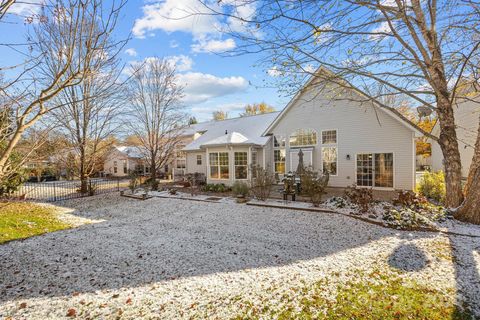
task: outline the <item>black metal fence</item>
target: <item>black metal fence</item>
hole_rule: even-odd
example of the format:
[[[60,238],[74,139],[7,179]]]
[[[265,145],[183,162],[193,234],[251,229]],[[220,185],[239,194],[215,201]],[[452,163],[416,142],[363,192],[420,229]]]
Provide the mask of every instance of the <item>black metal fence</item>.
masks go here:
[[[92,179],[88,181],[88,192],[84,193],[81,192],[81,181],[58,181],[34,183],[26,183],[20,187],[17,191],[12,194],[13,198],[28,200],[34,200],[50,202],[72,199],[119,191],[126,188],[128,185],[128,180]]]

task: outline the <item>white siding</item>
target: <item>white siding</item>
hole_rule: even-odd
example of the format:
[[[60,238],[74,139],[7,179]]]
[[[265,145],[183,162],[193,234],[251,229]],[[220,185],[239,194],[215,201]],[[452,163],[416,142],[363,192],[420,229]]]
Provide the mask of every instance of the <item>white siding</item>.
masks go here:
[[[337,170],[339,175],[330,177],[330,186],[345,187],[356,183],[356,172],[355,155],[359,153],[394,153],[394,189],[413,189],[415,182],[415,151],[414,132],[398,121],[380,109],[375,109],[371,106],[362,106],[358,103],[350,100],[337,100],[325,99],[321,95],[306,91],[294,103],[289,110],[269,132],[287,137],[287,149],[286,168],[290,168],[289,149],[289,143],[288,138],[291,133],[300,128],[317,130],[317,144],[314,148],[313,155],[313,161],[315,170],[321,170],[321,130],[337,130],[338,161]],[[351,157],[347,161],[347,155]]]
[[[459,103],[455,109],[455,122],[457,126],[457,136],[462,165],[462,175],[465,179],[467,177],[474,151],[474,147],[478,131],[480,112],[480,103],[473,101],[464,101],[466,102]],[[443,155],[440,147],[437,142],[432,142],[432,167],[434,171],[444,170],[443,161]],[[438,136],[439,130],[438,123],[432,133]]]

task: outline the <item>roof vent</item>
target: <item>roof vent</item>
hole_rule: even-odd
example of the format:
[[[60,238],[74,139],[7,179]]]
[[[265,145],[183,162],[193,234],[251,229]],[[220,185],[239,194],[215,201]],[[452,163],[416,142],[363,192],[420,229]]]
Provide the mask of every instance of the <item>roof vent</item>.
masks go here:
[[[228,130],[225,130],[225,134],[227,135],[228,134]]]

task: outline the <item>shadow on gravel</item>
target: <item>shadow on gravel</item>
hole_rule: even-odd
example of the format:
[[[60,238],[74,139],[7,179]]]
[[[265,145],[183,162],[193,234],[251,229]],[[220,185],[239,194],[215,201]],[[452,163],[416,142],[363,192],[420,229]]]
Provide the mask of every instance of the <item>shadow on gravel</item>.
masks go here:
[[[129,204],[120,204],[114,207],[120,213],[101,211],[100,216],[109,216],[108,221],[10,243],[0,247],[0,302],[23,298],[53,296],[68,296],[76,292],[93,292],[98,290],[140,286],[180,278],[257,268],[282,266],[302,260],[309,260],[360,247],[386,237],[401,236],[402,232],[371,225],[354,219],[333,214],[304,212],[223,204],[194,202],[154,198]],[[364,256],[374,256],[379,249],[374,246],[365,249]],[[427,233],[413,233],[410,239],[433,236]],[[411,265],[403,266],[394,257],[391,263],[412,269]]]
[[[452,251],[453,264],[455,269],[455,273],[457,289],[459,292],[468,303],[469,308],[479,317],[475,319],[480,319],[480,273],[480,242],[478,238],[474,239],[470,237],[462,236],[453,236],[452,234],[449,238]],[[459,299],[458,304],[461,305],[462,303]],[[476,255],[477,259],[473,256]]]
[[[396,269],[408,272],[419,271],[423,269],[427,266],[428,262],[425,253],[414,244],[402,244],[397,247],[389,257],[388,262],[390,266]]]

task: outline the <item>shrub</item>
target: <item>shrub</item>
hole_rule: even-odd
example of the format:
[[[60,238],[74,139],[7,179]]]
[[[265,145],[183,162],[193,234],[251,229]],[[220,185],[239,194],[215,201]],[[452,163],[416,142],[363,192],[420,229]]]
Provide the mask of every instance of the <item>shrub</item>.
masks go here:
[[[326,193],[325,189],[327,186],[329,178],[329,174],[319,177],[318,173],[310,168],[304,170],[301,176],[301,193],[309,198],[312,203],[315,207],[318,207],[322,199],[322,195]]]
[[[393,200],[393,204],[396,205],[406,207],[410,207],[417,208],[423,204],[427,202],[427,200],[423,197],[419,196],[415,193],[411,191],[405,190],[403,191],[399,191],[397,198]]]
[[[418,192],[422,195],[426,197],[439,203],[444,203],[445,199],[446,193],[445,179],[443,171],[439,171],[437,172],[425,172],[420,181],[418,185]]]
[[[345,197],[348,198],[351,203],[357,205],[362,213],[365,213],[369,211],[370,207],[373,202],[373,192],[371,188],[359,188],[355,185],[348,187],[345,191]]]
[[[26,176],[23,171],[19,171],[17,172],[13,172],[9,174],[8,174],[6,178],[2,180],[0,180],[0,197],[3,197],[11,195],[13,193],[18,190],[21,185],[25,182],[26,178]]]
[[[128,186],[131,191],[132,194],[134,194],[136,189],[138,188],[139,184],[139,180],[137,175],[133,174],[131,174],[130,177],[129,186]]]
[[[401,229],[412,230],[421,227],[431,228],[435,226],[434,224],[436,221],[440,221],[444,219],[446,214],[445,210],[441,209],[435,209],[431,208],[428,210],[416,209],[412,209],[407,207],[403,207],[398,209],[393,208],[383,213],[383,219],[387,225]]]
[[[207,184],[203,187],[203,191],[208,192],[217,192],[222,193],[231,191],[231,188],[227,187],[225,184],[221,183],[219,184]]]
[[[233,194],[236,196],[247,197],[249,194],[249,189],[248,185],[244,182],[236,181],[233,186],[232,189]]]
[[[325,203],[333,206],[336,208],[346,208],[348,205],[349,204],[347,200],[343,197],[337,196],[336,196],[329,198]]]
[[[253,177],[251,181],[251,186],[250,190],[257,200],[265,201],[270,195],[271,189],[276,180],[274,175],[269,169],[265,169],[258,165],[251,167]]]

